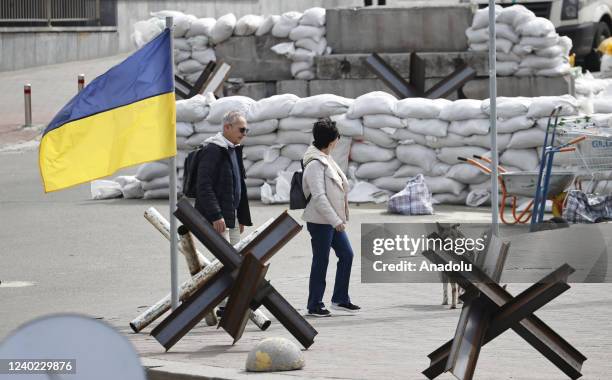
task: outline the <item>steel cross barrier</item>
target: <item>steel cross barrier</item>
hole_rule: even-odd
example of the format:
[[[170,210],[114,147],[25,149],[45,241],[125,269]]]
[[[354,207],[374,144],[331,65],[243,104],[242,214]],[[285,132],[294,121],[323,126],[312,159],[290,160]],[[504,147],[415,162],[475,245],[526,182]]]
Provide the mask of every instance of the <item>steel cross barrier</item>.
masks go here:
[[[459,379],[464,380],[472,379],[481,347],[507,330],[512,329],[569,377],[575,379],[582,376],[580,372],[583,363],[587,358],[536,316],[533,313],[568,289],[567,278],[575,270],[565,263],[560,267],[515,297],[501,287],[493,277],[499,278],[500,270],[492,276],[487,275],[475,264],[470,271],[457,271],[447,274],[456,280],[467,292],[461,297],[466,302],[462,311],[454,338],[428,355],[431,361],[430,366],[422,372],[427,378],[432,379],[449,370]],[[422,254],[429,260],[437,264],[445,264],[452,261],[457,262],[472,263],[464,257],[443,251],[427,251]],[[427,237],[436,238],[440,236],[434,233]]]
[[[223,269],[218,272],[203,286],[187,299],[150,333],[157,341],[168,350],[196,325],[199,321],[225,298],[229,295],[229,300],[219,326],[225,329],[234,339],[234,343],[241,337],[248,314],[248,308],[255,310],[263,304],[293,336],[306,348],[312,345],[317,332],[278,292],[264,277],[267,267],[265,263],[301,230],[301,226],[285,211],[268,226],[250,243],[238,252],[217,232],[187,200],[183,199],[177,203],[176,216],[208,250],[216,256],[223,265]]]
[[[444,98],[457,91],[459,99],[467,98],[463,92],[463,86],[468,82],[476,77],[476,71],[464,62],[459,59],[455,64],[456,68],[454,72],[445,77],[430,89],[425,91],[425,75],[426,63],[422,58],[418,57],[417,53],[412,53],[410,57],[410,82],[405,81],[397,71],[392,68],[379,54],[373,53],[366,60],[367,65],[378,77],[382,81],[401,99],[413,97],[420,97],[432,99]]]

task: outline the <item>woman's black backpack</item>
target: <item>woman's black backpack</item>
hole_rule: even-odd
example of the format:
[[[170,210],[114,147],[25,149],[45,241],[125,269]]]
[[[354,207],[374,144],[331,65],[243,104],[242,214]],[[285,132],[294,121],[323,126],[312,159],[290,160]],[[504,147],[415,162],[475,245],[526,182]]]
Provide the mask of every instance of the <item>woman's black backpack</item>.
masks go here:
[[[294,172],[291,182],[290,193],[289,206],[291,210],[300,209],[304,209],[307,205],[310,200],[311,196],[305,197],[303,190],[303,174],[305,166],[304,165],[303,160],[301,160],[302,171],[298,171]],[[309,164],[312,160],[308,162]]]

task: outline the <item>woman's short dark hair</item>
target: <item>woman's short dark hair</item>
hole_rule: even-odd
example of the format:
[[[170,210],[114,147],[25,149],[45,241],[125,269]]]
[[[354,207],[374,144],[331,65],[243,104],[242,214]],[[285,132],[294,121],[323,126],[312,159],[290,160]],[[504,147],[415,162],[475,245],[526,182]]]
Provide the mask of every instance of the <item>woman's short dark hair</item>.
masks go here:
[[[313,130],[313,135],[314,139],[313,144],[317,149],[324,149],[328,147],[330,143],[337,139],[339,137],[339,133],[337,128],[336,123],[329,118],[323,118],[314,123]]]

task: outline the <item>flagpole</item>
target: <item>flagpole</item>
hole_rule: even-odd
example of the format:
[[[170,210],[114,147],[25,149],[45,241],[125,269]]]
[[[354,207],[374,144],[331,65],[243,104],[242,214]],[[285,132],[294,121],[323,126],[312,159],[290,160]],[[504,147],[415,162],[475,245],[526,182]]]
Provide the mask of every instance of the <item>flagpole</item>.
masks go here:
[[[490,122],[492,167],[491,180],[491,202],[492,224],[492,231],[495,236],[499,236],[499,226],[498,221],[499,205],[498,182],[498,155],[496,118],[497,114],[496,107],[497,85],[496,78],[496,25],[495,0],[489,0],[489,78]]]
[[[178,287],[178,257],[177,248],[178,244],[177,223],[174,213],[176,211],[177,199],[177,173],[176,156],[174,156],[169,159],[169,180],[170,184],[169,199],[169,207],[170,213],[169,217],[170,223],[170,245],[171,267],[171,305],[173,311],[178,307],[179,294]],[[174,48],[173,35],[173,17],[166,17],[166,28],[168,28],[170,32],[170,49],[172,77],[172,87],[174,90],[174,56],[173,52]]]

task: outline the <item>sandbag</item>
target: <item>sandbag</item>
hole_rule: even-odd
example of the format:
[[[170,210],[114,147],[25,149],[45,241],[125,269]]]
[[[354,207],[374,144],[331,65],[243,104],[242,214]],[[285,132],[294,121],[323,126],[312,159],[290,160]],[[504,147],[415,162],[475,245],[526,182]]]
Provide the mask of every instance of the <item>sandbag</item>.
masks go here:
[[[311,132],[291,131],[279,130],[277,134],[277,142],[280,144],[311,144],[313,140],[313,136]]]
[[[279,122],[277,119],[269,119],[271,120],[266,120],[258,122],[248,123],[247,126],[249,129],[248,137],[263,135],[271,133],[277,130]]]
[[[488,27],[489,23],[489,7],[482,8],[475,12],[474,17],[472,23],[472,28],[476,29]],[[503,8],[499,5],[495,5],[495,13],[496,17],[501,13]]]
[[[406,164],[402,165],[394,172],[393,177],[397,178],[399,177],[400,178],[413,177],[419,174],[423,174],[423,168],[419,167],[420,166],[412,165],[411,165]]]
[[[167,175],[163,177],[161,177],[155,178],[150,181],[143,181],[142,184],[142,188],[145,192],[149,190],[152,190],[164,188],[169,188],[169,176]]]
[[[167,162],[152,162],[146,163],[142,165],[138,168],[135,176],[138,180],[143,181],[150,181],[155,178],[163,177],[164,176],[168,176],[169,170]]]
[[[194,126],[194,131],[197,133],[213,133],[222,132],[223,130],[223,125],[220,123],[211,123],[206,120],[202,120],[193,124]]]
[[[491,135],[490,133],[486,135],[475,135],[464,137],[464,145],[469,145],[482,147],[490,150],[491,144]],[[497,133],[497,146],[499,151],[503,151],[507,148],[511,138],[513,134],[507,133]]]
[[[546,96],[533,98],[527,114],[528,117],[535,118],[548,117],[556,106],[561,106],[560,116],[568,116],[577,114],[578,106],[576,99],[569,95],[564,95],[562,96]]]
[[[247,177],[259,178],[268,179],[275,179],[280,171],[284,171],[291,163],[291,160],[289,158],[280,156],[274,162],[268,163],[263,161],[263,160],[255,162],[247,171]]]
[[[203,71],[204,67],[200,62],[194,59],[189,59],[182,62],[178,63],[177,67],[178,71],[184,74],[189,74]]]
[[[318,7],[314,7],[308,9],[304,11],[303,15],[299,22],[300,25],[306,25],[318,27],[324,26],[326,23],[326,12],[325,8]]]
[[[255,145],[251,146],[247,146],[243,147],[243,158],[248,160],[255,161],[259,161],[264,159],[265,152],[268,150],[269,146],[265,145]]]
[[[261,186],[262,185],[265,183],[265,180],[260,178],[246,178],[245,181],[246,186],[249,187]]]
[[[288,158],[294,161],[298,161],[303,159],[304,154],[310,145],[304,144],[288,144],[281,148],[280,155]]]
[[[305,70],[301,71],[295,75],[295,79],[300,80],[311,80],[315,79],[315,75],[314,71],[310,70]]]
[[[325,37],[321,37],[318,41],[310,38],[306,38],[300,39],[295,42],[295,48],[303,48],[311,51],[317,55],[323,55],[327,47],[327,40]]]
[[[217,133],[195,133],[189,137],[185,143],[189,146],[193,147],[194,148],[199,146],[203,144],[206,139],[215,135]]]
[[[496,97],[496,109],[497,117],[501,119],[508,119],[526,115],[531,101],[529,98],[521,97]],[[481,109],[486,115],[490,115],[490,99],[484,99],[482,103]]]
[[[251,187],[247,187],[247,196],[249,200],[253,200],[260,201],[261,199],[261,192],[260,187],[262,186],[249,186]]]
[[[496,22],[496,39],[500,38],[509,41],[513,44],[518,43],[520,39],[519,36],[512,26],[502,23]]]
[[[361,164],[356,171],[355,174],[357,178],[364,179],[375,179],[381,177],[386,177],[393,176],[396,171],[402,164],[398,159],[394,159],[389,161],[383,162],[369,162]]]
[[[213,18],[199,18],[201,19],[193,20],[189,29],[186,34],[187,38],[195,36],[202,35],[209,37],[211,36],[212,29],[213,29],[217,21]]]
[[[325,27],[319,27],[304,25],[299,25],[292,29],[288,36],[290,40],[296,41],[301,39],[308,38],[312,39],[316,41],[320,41],[323,36],[325,35],[326,31]]]
[[[488,42],[489,38],[488,27],[477,29],[471,27],[467,29],[465,33],[468,39],[468,43],[471,44],[478,43],[476,44],[484,43]]]
[[[177,136],[176,139],[176,143],[177,149],[181,150],[181,149],[185,150],[189,150],[193,147],[187,143],[188,137],[181,136]]]
[[[174,54],[173,54],[176,65],[177,64],[190,58],[191,58],[191,53],[190,51],[174,50]]]
[[[424,178],[427,185],[431,193],[451,193],[457,195],[459,195],[466,186],[457,181],[452,179],[441,176],[437,177],[433,177],[425,176]]]
[[[364,127],[371,128],[403,128],[407,126],[404,121],[396,116],[384,114],[376,114],[372,115],[363,115],[363,123]]]
[[[247,115],[250,108],[255,101],[250,98],[243,96],[230,96],[218,99],[210,105],[210,111],[206,119],[208,121],[212,123],[221,123],[225,114],[231,111],[237,111],[241,112],[245,115]]]
[[[300,48],[295,48],[295,51],[291,54],[289,54],[288,58],[294,61],[304,61],[310,63],[314,62],[313,61],[315,56],[314,52],[306,49]]]
[[[539,159],[535,149],[507,149],[500,157],[500,163],[503,165],[507,165],[516,167],[524,171],[529,171],[534,170],[538,167]]]
[[[358,136],[362,136],[364,127],[362,123],[361,119],[348,119],[345,114],[331,116],[332,121],[336,122],[336,126],[341,136],[351,136],[349,137]]]
[[[314,67],[312,62],[302,61],[293,61],[290,68],[292,75],[294,77],[300,73],[301,71],[310,70]]]
[[[304,117],[317,118],[328,117],[333,115],[346,113],[347,109],[351,106],[354,100],[331,94],[321,94],[299,99],[295,103],[291,112],[291,116],[298,117]]]
[[[473,146],[464,146],[462,147],[444,147],[440,149],[436,157],[441,161],[450,165],[461,163],[461,162],[457,157],[471,158],[475,155],[484,156],[489,151],[481,147]]]
[[[524,130],[518,131],[513,134],[508,147],[510,149],[516,149],[535,148],[543,145],[546,132],[538,128],[532,128]]]
[[[230,13],[220,17],[215,24],[210,33],[210,39],[213,44],[219,44],[231,37],[233,33],[237,21],[235,15],[232,13]]]
[[[279,55],[282,55],[286,57],[291,59],[295,53],[295,44],[292,42],[284,42],[275,45],[271,47],[271,50],[275,53]]]
[[[399,145],[395,151],[397,159],[406,164],[418,166],[422,168],[426,171],[430,171],[437,160],[436,157],[436,153],[434,150],[421,145],[412,144],[410,145]]]
[[[164,27],[158,23],[156,18],[153,19],[138,21],[134,24],[134,31],[131,36],[131,39],[135,46],[141,47],[153,39],[162,32]]]
[[[436,119],[438,118],[442,108],[452,103],[450,100],[444,99],[411,98],[408,98],[397,101],[395,108],[395,115],[401,118],[432,119]]]
[[[395,157],[395,151],[392,149],[383,148],[370,143],[364,142],[354,142],[351,147],[350,154],[352,161],[363,163],[367,162],[376,161],[389,161]]]
[[[263,17],[258,15],[245,15],[239,19],[236,23],[234,30],[234,35],[239,36],[246,36],[253,35],[257,31],[259,27],[264,21]]]
[[[468,194],[465,190],[457,195],[452,193],[442,193],[432,194],[432,200],[433,204],[461,205],[465,204]]]
[[[563,59],[562,63],[557,66],[550,68],[537,70],[535,73],[537,76],[552,77],[563,76],[569,74],[571,70],[571,66],[566,62]]]
[[[271,145],[275,143],[277,139],[277,133],[269,133],[269,134],[247,137],[242,141],[241,145],[245,146],[262,145]]]
[[[346,114],[348,118],[354,119],[362,117],[365,115],[376,114],[384,114],[393,115],[394,113],[397,100],[394,96],[388,93],[380,91],[375,91],[359,96],[350,106]]]
[[[465,184],[474,184],[481,183],[487,179],[488,175],[483,173],[482,171],[470,164],[464,163],[460,163],[452,166],[446,174],[446,177],[453,179]]]
[[[252,122],[273,119],[282,119],[287,117],[290,115],[294,105],[300,98],[293,94],[281,94],[262,99],[250,105],[250,106],[247,112],[247,121]]]
[[[280,16],[278,15],[269,15],[271,16],[267,16],[264,20],[259,26],[255,33],[256,36],[262,36],[271,32],[273,27],[280,18]]]
[[[514,45],[512,41],[502,38],[496,38],[496,51],[508,54],[512,51],[513,45]]]
[[[497,62],[515,62],[520,63],[520,62],[522,58],[518,55],[512,51],[509,53],[497,52],[496,57]]]
[[[427,145],[427,136],[413,132],[408,129],[396,129],[392,136],[395,139],[402,144],[406,145],[411,144]]]
[[[537,70],[548,69],[556,67],[562,65],[564,62],[563,58],[559,57],[553,59],[545,57],[541,57],[534,55],[529,55],[522,60],[519,67],[528,67]]]
[[[519,65],[517,62],[513,62],[510,61],[506,62],[497,62],[496,65],[496,72],[498,76],[509,76],[513,75],[517,70],[518,72]]]
[[[522,46],[522,49],[526,49],[530,48],[534,50],[539,49],[543,49],[558,44],[559,40],[558,34],[554,33],[548,36],[540,37],[522,37],[521,40],[517,46]]]
[[[539,49],[534,52],[536,56],[550,58],[554,58],[559,57],[564,55],[563,52],[563,48],[558,45],[554,45],[543,49]]]
[[[283,38],[287,38],[293,29],[298,26],[299,21],[302,17],[302,13],[294,11],[283,13],[280,18],[274,25],[271,32],[274,37]]]
[[[443,120],[452,121],[457,121],[473,119],[485,119],[489,117],[481,110],[482,100],[466,99],[459,99],[443,107],[440,112],[439,118]]]
[[[319,119],[315,118],[307,118],[295,117],[291,116],[286,118],[280,119],[279,124],[279,130],[284,131],[282,130],[289,131],[298,131],[309,132],[313,130],[314,124]]]
[[[449,133],[444,137],[439,137],[427,136],[425,144],[426,145],[431,148],[454,147],[458,147],[466,145],[465,141],[466,137],[459,135],[455,133]]]
[[[503,23],[513,27],[514,30],[520,25],[531,20],[536,18],[535,14],[528,9],[524,6],[520,4],[516,4],[502,9],[498,16],[497,15],[496,23]]]
[[[160,189],[149,190],[144,192],[143,197],[143,199],[168,199],[169,197],[169,188],[158,188]]]
[[[201,35],[197,35],[199,36],[195,36],[188,38],[187,37],[187,42],[191,48],[192,49],[203,50],[208,48],[208,37]]]
[[[612,98],[608,97],[604,97],[600,98],[596,98],[592,99],[594,112],[597,113],[612,114]]]
[[[544,37],[556,32],[555,31],[555,28],[553,23],[549,20],[541,17],[536,18],[528,21],[521,24],[516,27],[516,31],[522,36],[537,37]]]
[[[210,62],[216,62],[216,57],[215,50],[211,48],[207,48],[209,49],[199,50],[195,50],[191,52],[191,57],[203,65],[207,65]],[[197,73],[198,77],[202,73],[198,72]]]
[[[391,135],[380,129],[372,128],[365,128],[364,126],[363,132],[363,136],[365,140],[386,148],[395,148],[399,143],[394,139],[393,139]]]
[[[444,137],[447,135],[449,124],[447,121],[436,119],[411,119],[406,119],[408,125],[408,129],[412,132],[429,136]]]
[[[373,180],[372,183],[378,188],[396,193],[402,191],[406,186],[407,180],[408,182],[409,177],[402,177],[404,178],[396,177],[390,177],[380,177]]]
[[[489,133],[490,125],[490,121],[487,119],[472,119],[470,120],[452,121],[448,128],[448,132],[456,134],[463,136],[468,136],[476,134],[479,135],[485,135]]]
[[[187,137],[194,133],[194,129],[193,124],[185,122],[177,122],[176,125],[176,133],[177,137]]]
[[[121,186],[121,191],[124,199],[138,199],[143,198],[144,194],[144,190],[142,188],[142,182],[138,180],[127,183]]]
[[[91,199],[97,200],[117,198],[122,196],[122,193],[120,184],[114,181],[108,180],[95,180],[90,183],[91,195]]]

